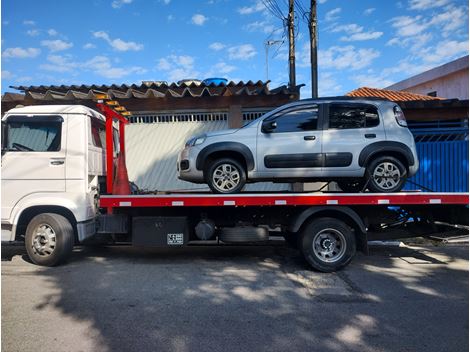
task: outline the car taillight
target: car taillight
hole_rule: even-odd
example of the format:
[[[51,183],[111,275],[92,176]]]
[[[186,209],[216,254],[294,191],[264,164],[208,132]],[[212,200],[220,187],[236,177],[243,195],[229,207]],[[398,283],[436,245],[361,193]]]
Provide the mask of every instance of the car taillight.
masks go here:
[[[394,114],[397,122],[400,126],[405,127],[407,127],[407,124],[405,116],[400,107],[396,106],[395,106],[393,110],[394,110]]]

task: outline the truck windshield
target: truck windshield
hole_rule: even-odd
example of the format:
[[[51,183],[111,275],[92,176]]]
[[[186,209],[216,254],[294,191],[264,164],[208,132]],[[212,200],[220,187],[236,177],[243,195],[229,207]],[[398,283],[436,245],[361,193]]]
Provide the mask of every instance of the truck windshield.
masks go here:
[[[20,121],[16,120],[7,122],[6,133],[5,149],[9,151],[31,151],[36,152],[59,151],[61,147],[61,127],[62,123],[58,121]]]

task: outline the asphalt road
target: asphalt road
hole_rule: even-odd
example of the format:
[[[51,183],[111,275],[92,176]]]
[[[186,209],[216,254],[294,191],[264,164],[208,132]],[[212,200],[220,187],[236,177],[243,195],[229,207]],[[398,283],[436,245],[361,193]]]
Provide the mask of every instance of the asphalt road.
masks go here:
[[[23,251],[18,248],[2,248],[2,351],[212,351],[325,351],[427,351],[468,351],[468,247],[374,247],[370,256],[358,255],[350,266],[338,273],[324,274],[310,271],[296,252],[281,246],[263,247],[206,247],[166,250],[155,250],[120,247],[96,249],[76,249],[69,264],[55,268],[38,267],[27,262]]]

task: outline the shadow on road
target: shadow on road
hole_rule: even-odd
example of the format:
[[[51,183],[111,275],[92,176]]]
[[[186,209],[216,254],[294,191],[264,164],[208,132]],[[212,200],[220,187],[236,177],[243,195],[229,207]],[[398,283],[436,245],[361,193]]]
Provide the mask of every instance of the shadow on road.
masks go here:
[[[78,322],[91,323],[94,349],[102,351],[304,351],[451,351],[468,350],[468,248],[432,247],[417,250],[399,247],[373,247],[370,256],[358,255],[350,266],[337,274],[312,273],[297,252],[281,246],[265,247],[198,247],[179,249],[142,249],[127,247],[77,248],[68,265],[55,268],[33,268],[43,285],[54,287],[53,293],[41,295],[34,307],[34,313],[40,315],[54,309]],[[2,250],[2,260],[24,254],[17,246],[12,252]],[[316,293],[326,287],[329,291],[325,297]],[[58,341],[50,350],[61,347]]]

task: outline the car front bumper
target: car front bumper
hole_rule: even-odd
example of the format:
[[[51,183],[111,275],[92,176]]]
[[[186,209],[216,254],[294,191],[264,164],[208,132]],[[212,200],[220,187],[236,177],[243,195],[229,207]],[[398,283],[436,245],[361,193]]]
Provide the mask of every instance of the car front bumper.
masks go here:
[[[195,183],[204,183],[204,175],[202,170],[197,170],[196,165],[196,159],[199,152],[198,148],[191,147],[187,147],[182,150],[178,157],[177,162],[177,175],[179,179]]]

